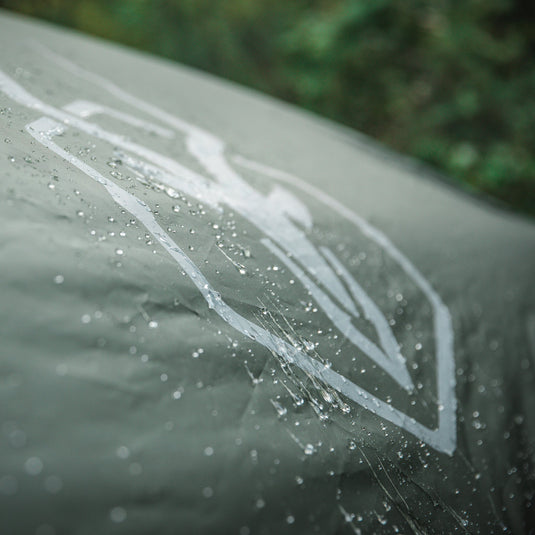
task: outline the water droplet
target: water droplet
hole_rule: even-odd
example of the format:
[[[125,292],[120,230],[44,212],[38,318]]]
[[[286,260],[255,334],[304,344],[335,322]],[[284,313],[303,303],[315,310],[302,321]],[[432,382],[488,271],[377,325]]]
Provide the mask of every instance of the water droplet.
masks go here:
[[[174,423],[171,421],[166,421],[164,425],[164,429],[169,432],[173,430],[174,426]]]
[[[279,402],[274,400],[270,400],[272,404],[276,410],[278,416],[281,417],[286,415],[287,414],[287,410],[286,407],[282,406]]]
[[[214,450],[211,446],[207,446],[204,450],[204,455],[207,456],[212,456],[214,454]]]
[[[340,410],[345,414],[349,414],[351,410],[350,406],[347,404],[343,402],[341,402],[340,406]]]
[[[38,475],[42,472],[44,465],[40,458],[36,457],[31,457],[26,460],[24,464],[24,468],[27,474],[34,476]]]
[[[312,342],[308,340],[304,340],[304,344],[305,348],[307,351],[311,351],[315,349],[315,344]]]
[[[206,498],[210,498],[212,497],[214,493],[212,488],[210,487],[205,487],[202,492],[203,496]]]
[[[171,198],[176,199],[180,197],[180,195],[177,191],[170,187],[166,187],[168,188],[165,188],[165,193]]]
[[[118,457],[122,459],[126,459],[129,457],[130,453],[129,449],[125,446],[123,445],[119,447],[118,446],[116,453]]]
[[[309,443],[305,445],[304,451],[305,455],[310,455],[314,454],[316,450],[314,446],[311,444]]]
[[[124,253],[125,252],[121,249],[119,248],[115,250],[115,253],[120,256],[122,256]]]
[[[291,525],[292,524],[295,522],[295,517],[292,515],[288,515],[286,519],[286,522]]]
[[[522,415],[515,415],[514,418],[514,422],[516,425],[520,425],[522,424],[524,420],[524,416]]]
[[[376,515],[377,519],[381,525],[385,525],[387,524],[387,520],[384,516],[377,514]]]
[[[60,274],[59,274],[54,277],[54,283],[57,284],[62,284],[64,281],[64,276]]]
[[[26,434],[21,429],[15,428],[9,431],[8,438],[10,443],[13,448],[23,448],[26,444]]]
[[[110,517],[113,523],[119,523],[123,522],[126,518],[127,514],[125,509],[121,507],[114,507],[110,512]]]

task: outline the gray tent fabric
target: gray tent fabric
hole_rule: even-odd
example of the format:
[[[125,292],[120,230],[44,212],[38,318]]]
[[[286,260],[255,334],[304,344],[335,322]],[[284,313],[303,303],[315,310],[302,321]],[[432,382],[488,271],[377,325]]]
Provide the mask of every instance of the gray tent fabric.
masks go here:
[[[417,166],[375,146],[363,136],[267,97],[178,65],[2,12],[0,19],[0,400],[0,532],[19,534],[157,533],[184,534],[526,533],[533,529],[535,366],[535,229],[533,222],[469,196]]]

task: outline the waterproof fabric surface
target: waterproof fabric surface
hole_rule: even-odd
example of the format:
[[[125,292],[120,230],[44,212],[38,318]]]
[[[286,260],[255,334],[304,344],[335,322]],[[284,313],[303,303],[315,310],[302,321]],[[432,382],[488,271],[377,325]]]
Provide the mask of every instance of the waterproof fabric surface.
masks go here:
[[[230,533],[525,533],[533,524],[535,290],[535,228],[533,223],[476,200],[377,148],[357,134],[260,95],[179,66],[3,13],[0,19],[0,529],[2,533],[61,534]]]

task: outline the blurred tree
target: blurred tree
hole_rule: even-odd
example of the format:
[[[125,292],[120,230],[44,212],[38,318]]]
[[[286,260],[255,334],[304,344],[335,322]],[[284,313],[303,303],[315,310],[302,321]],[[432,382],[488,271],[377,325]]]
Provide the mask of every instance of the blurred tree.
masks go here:
[[[46,19],[171,58],[273,94],[361,130],[396,149],[426,161],[472,187],[497,197],[517,208],[535,215],[535,3],[524,0],[326,0],[149,0],[0,0],[0,6]]]

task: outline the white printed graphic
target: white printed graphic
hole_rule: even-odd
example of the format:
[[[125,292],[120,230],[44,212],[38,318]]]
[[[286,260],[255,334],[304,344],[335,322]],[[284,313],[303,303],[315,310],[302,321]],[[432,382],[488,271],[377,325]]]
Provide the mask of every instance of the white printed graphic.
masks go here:
[[[116,202],[141,222],[186,273],[202,295],[210,308],[235,329],[372,412],[411,433],[439,451],[452,454],[456,445],[456,409],[452,327],[449,312],[435,291],[412,264],[382,233],[343,205],[298,178],[278,170],[238,156],[229,162],[223,141],[216,136],[127,93],[108,80],[87,71],[48,50],[42,50],[46,56],[73,74],[101,87],[118,99],[164,125],[159,125],[97,103],[77,100],[60,109],[46,104],[0,70],[0,90],[16,102],[44,115],[26,126],[27,132],[43,145],[102,185]],[[310,294],[335,327],[357,348],[409,393],[414,390],[414,384],[389,323],[382,312],[332,250],[313,245],[307,233],[313,226],[313,218],[306,206],[282,186],[278,186],[267,196],[256,190],[235,169],[246,168],[301,189],[355,225],[362,233],[381,247],[400,267],[426,297],[433,310],[438,406],[438,425],[434,430],[425,426],[292,345],[276,334],[239,314],[227,304],[193,261],[161,227],[148,206],[76,156],[64,150],[55,140],[67,128],[73,128],[107,142],[120,151],[122,163],[144,176],[151,176],[160,183],[220,211],[230,208],[259,229],[264,236],[260,243],[278,258]],[[184,135],[188,151],[201,165],[207,176],[197,172],[162,154],[102,128],[87,119],[96,114],[105,114],[134,127],[168,139],[179,133]],[[377,342],[364,335],[352,322],[360,316],[359,309],[376,330]]]

